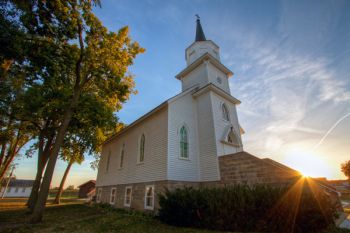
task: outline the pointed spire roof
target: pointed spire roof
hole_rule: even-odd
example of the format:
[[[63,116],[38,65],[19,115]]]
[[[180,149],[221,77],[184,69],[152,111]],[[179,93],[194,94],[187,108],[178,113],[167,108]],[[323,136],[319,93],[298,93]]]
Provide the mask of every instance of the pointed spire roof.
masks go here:
[[[200,22],[200,18],[198,14],[196,16],[197,18],[196,23],[197,21],[196,26],[196,36],[195,40],[196,42],[199,41],[206,41],[206,40],[202,27]]]

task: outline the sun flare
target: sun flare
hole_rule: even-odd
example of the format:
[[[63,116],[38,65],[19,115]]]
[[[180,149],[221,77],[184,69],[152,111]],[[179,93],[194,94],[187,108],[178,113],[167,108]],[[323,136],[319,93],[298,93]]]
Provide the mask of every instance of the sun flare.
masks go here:
[[[330,168],[324,160],[319,156],[311,152],[298,150],[292,150],[288,152],[287,151],[284,161],[285,164],[301,172],[303,176],[308,177],[327,177],[331,176]]]

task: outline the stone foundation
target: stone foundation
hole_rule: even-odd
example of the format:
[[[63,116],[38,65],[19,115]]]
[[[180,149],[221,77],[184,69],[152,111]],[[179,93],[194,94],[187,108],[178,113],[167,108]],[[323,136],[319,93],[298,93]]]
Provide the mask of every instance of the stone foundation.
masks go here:
[[[302,176],[300,173],[290,168],[270,159],[261,159],[250,154],[246,152],[239,152],[239,153],[221,156],[219,158],[219,164],[220,170],[221,182],[225,184],[234,184],[238,183],[249,184],[264,184],[279,185],[284,184],[293,183]]]
[[[145,209],[145,191],[147,185],[154,185],[154,210],[159,209],[158,197],[157,193],[163,193],[166,189],[171,190],[188,186],[196,188],[203,187],[220,187],[232,184],[246,184],[250,185],[259,184],[266,184],[276,186],[286,185],[296,183],[294,182],[302,177],[300,173],[284,165],[270,159],[261,159],[245,152],[239,152],[239,153],[221,156],[218,158],[219,162],[220,175],[221,179],[219,181],[203,182],[169,181],[169,180],[149,182],[142,183],[124,184],[110,186],[96,187],[102,189],[102,193],[100,201],[102,203],[110,203],[111,189],[115,187],[116,189],[116,199],[113,205],[118,208],[134,209],[144,211],[150,211]],[[325,184],[319,186],[333,199],[335,205],[340,205],[338,194]],[[132,191],[131,204],[129,208],[124,205],[125,195],[125,188],[128,186],[132,186]]]
[[[110,203],[111,193],[111,188],[116,188],[116,196],[115,203],[111,205],[118,208],[131,209],[145,211],[149,211],[144,208],[145,204],[145,196],[146,186],[150,185],[154,185],[154,210],[157,210],[159,208],[158,199],[158,193],[163,193],[166,189],[173,190],[177,188],[188,187],[199,187],[201,183],[197,182],[173,181],[155,181],[153,182],[138,183],[128,184],[115,185],[109,186],[97,187],[97,189],[102,188],[102,193],[100,203]],[[130,207],[124,206],[125,196],[125,188],[128,186],[132,187],[132,194]]]

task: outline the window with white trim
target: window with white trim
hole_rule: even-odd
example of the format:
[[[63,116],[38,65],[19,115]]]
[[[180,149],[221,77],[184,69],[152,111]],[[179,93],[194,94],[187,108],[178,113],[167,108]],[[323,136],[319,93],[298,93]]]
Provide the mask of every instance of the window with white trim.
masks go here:
[[[154,185],[147,185],[145,189],[145,203],[144,201],[145,205],[144,208],[147,209],[153,210],[154,208]]]
[[[227,135],[227,142],[231,144],[236,147],[239,147],[241,144],[239,139],[234,131],[233,127],[230,127],[230,130]]]
[[[111,190],[110,197],[110,204],[113,204],[111,205],[115,204],[116,194],[116,188],[112,188]]]
[[[111,151],[109,151],[107,159],[106,168],[106,172],[110,171],[109,170],[110,160],[111,155]]]
[[[184,158],[187,159],[189,158],[188,151],[188,134],[187,130],[185,126],[182,126],[180,130],[180,158]]]
[[[123,143],[121,152],[120,157],[120,161],[119,168],[122,168],[123,167],[125,152],[125,143],[124,145]]]
[[[22,192],[25,192],[26,188],[27,187],[23,187],[22,190]]]
[[[18,193],[19,187],[16,187],[15,189],[15,193]]]
[[[229,121],[230,120],[229,115],[229,111],[225,103],[223,103],[222,106],[222,116],[224,120]]]
[[[98,204],[101,200],[102,188],[98,188],[97,190],[96,201]]]
[[[139,146],[139,157],[138,161],[139,163],[143,163],[144,162],[145,148],[145,136],[143,133],[140,139]]]
[[[131,186],[127,186],[126,188],[125,186],[125,193],[124,206],[129,207],[131,206],[132,190],[132,187]]]

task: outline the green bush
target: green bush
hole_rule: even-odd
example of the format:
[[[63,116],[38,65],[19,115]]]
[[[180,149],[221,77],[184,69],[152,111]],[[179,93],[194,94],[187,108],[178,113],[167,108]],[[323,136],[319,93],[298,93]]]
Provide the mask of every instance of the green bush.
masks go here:
[[[333,224],[333,219],[335,211],[332,207],[322,191],[310,188],[309,182],[299,182],[293,186],[287,187],[274,187],[263,185],[247,186],[249,185],[237,185],[220,188],[184,188],[171,191],[167,190],[163,194],[159,194],[159,202],[160,206],[159,217],[162,221],[169,224],[178,226],[195,227],[229,231],[249,231],[282,232],[319,232],[324,229]]]

